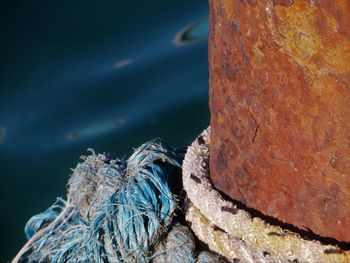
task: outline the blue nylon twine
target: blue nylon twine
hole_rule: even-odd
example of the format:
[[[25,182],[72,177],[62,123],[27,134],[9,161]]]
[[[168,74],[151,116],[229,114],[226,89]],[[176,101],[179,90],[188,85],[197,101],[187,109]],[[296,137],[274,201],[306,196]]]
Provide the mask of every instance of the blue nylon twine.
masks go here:
[[[21,256],[20,262],[148,262],[152,256],[152,249],[170,224],[176,205],[176,197],[171,193],[168,183],[168,178],[175,172],[175,168],[181,168],[181,157],[164,142],[160,139],[155,139],[140,146],[130,157],[127,161],[110,158],[103,154],[95,154],[92,150],[91,155],[82,158],[85,160],[74,169],[68,185],[67,202],[60,198],[49,208],[42,213],[31,218],[25,227],[25,233],[30,242],[25,251]]]
[[[90,149],[90,155],[80,157],[84,160],[74,169],[68,183],[67,201],[58,197],[55,203],[45,211],[30,218],[25,227],[25,232],[28,242],[21,250],[13,262],[52,262],[56,263],[67,262],[77,262],[81,263],[90,262],[104,263],[109,262],[174,262],[192,263],[223,262],[221,258],[209,252],[203,251],[197,253],[195,249],[195,239],[190,229],[178,222],[179,214],[173,219],[180,200],[170,191],[170,184],[176,193],[181,191],[181,164],[185,152],[183,148],[172,150],[162,139],[155,139],[140,146],[127,160],[114,158],[104,154],[97,154]]]

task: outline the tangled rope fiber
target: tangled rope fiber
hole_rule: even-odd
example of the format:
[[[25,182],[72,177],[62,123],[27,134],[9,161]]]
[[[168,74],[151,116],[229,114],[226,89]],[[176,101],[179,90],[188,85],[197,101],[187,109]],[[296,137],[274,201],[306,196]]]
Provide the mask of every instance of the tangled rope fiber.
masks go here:
[[[183,185],[188,197],[192,203],[187,211],[186,218],[191,223],[191,227],[197,237],[208,245],[210,249],[234,262],[249,262],[253,263],[260,262],[313,262],[321,263],[326,262],[332,263],[339,262],[350,262],[350,251],[341,249],[335,245],[325,245],[318,241],[305,239],[298,234],[284,229],[278,226],[272,225],[258,217],[254,217],[247,211],[238,207],[234,200],[230,201],[225,199],[213,186],[210,179],[209,168],[210,127],[201,133],[188,149],[183,162]]]
[[[201,251],[198,255],[197,259],[195,258],[196,252],[195,239],[190,229],[178,223],[175,224],[167,235],[167,238],[162,241],[155,249],[154,258],[153,263],[159,263],[170,262],[179,263],[177,262],[186,263],[190,263],[194,262],[199,263],[225,263],[226,261],[221,257],[207,251]]]
[[[196,252],[195,245],[195,240],[189,228],[173,221],[173,217],[178,204],[178,198],[171,192],[169,184],[175,180],[181,181],[181,165],[184,154],[179,150],[172,150],[162,139],[155,139],[142,145],[132,154],[128,160],[122,160],[103,154],[96,154],[92,149],[90,155],[82,157],[83,162],[78,164],[69,180],[68,186],[67,201],[61,198],[45,211],[32,217],[25,226],[25,231],[28,241],[12,262],[99,262],[186,262],[190,263],[223,262],[221,258],[209,252]]]
[[[90,155],[83,158],[84,162],[78,164],[69,181],[69,187],[66,201],[60,198],[48,209],[44,212],[31,218],[25,228],[26,235],[30,240],[14,261],[23,262],[147,262],[151,256],[151,249],[170,224],[176,205],[175,196],[171,193],[167,180],[175,172],[175,168],[181,168],[181,157],[160,139],[155,139],[139,147],[130,157],[127,161],[110,158],[103,154],[95,154],[92,150]]]

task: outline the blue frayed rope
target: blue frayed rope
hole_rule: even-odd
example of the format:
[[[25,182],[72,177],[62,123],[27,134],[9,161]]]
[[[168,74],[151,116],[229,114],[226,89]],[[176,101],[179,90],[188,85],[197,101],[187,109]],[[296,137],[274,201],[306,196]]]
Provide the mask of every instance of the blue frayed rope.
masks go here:
[[[28,241],[13,262],[95,262],[99,263],[112,262],[199,262],[219,262],[217,257],[207,252],[196,254],[194,237],[188,228],[178,223],[172,224],[173,215],[178,201],[170,189],[169,182],[174,181],[174,176],[179,175],[184,152],[183,149],[172,150],[162,139],[155,139],[142,145],[126,160],[111,158],[103,154],[95,154],[92,150],[90,155],[82,157],[84,161],[78,164],[69,180],[67,199],[58,198],[56,202],[43,213],[34,216],[26,223],[25,230]],[[179,176],[176,181],[182,181]]]
[[[83,163],[78,164],[69,181],[68,200],[58,199],[55,204],[44,212],[31,218],[25,228],[26,236],[33,239],[29,248],[22,256],[21,261],[40,262],[48,261],[53,262],[147,262],[151,255],[151,249],[170,224],[176,205],[176,200],[169,187],[167,181],[176,167],[181,168],[181,158],[168,146],[161,139],[156,139],[140,146],[127,161],[115,159],[110,160],[104,155],[92,153],[92,155],[85,157]]]

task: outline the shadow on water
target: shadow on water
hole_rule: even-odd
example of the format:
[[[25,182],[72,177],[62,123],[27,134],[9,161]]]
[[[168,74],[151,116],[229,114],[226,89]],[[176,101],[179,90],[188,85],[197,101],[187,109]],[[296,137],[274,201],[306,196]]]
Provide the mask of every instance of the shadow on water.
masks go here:
[[[1,262],[9,260],[25,241],[23,229],[26,221],[31,216],[46,209],[58,196],[65,196],[66,183],[72,168],[87,148],[93,148],[98,152],[110,152],[120,157],[131,153],[131,149],[150,139],[161,136],[174,146],[188,145],[196,135],[209,124],[208,95],[207,44],[208,25],[206,1],[147,1],[136,1],[130,2],[105,0],[97,2],[45,1],[25,2],[15,4],[9,1],[0,10],[1,32],[7,36],[1,43],[1,50],[6,51],[0,63],[0,173],[2,220],[0,226]]]

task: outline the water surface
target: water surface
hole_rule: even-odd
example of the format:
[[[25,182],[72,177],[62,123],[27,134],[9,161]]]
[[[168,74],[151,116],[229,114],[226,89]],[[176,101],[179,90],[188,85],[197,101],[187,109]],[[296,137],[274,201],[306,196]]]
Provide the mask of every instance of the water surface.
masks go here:
[[[2,35],[0,69],[0,206],[2,213],[0,224],[0,262],[7,262],[25,242],[23,228],[28,218],[45,209],[55,201],[56,196],[65,196],[67,180],[80,155],[86,153],[87,148],[93,148],[98,152],[111,152],[120,157],[130,154],[133,148],[148,140],[159,136],[165,139],[173,146],[187,146],[201,130],[209,124],[208,95],[207,42],[208,21],[207,1],[184,0],[172,1],[119,1],[114,0],[87,1],[51,0],[24,1],[4,1],[0,10],[0,26]]]

